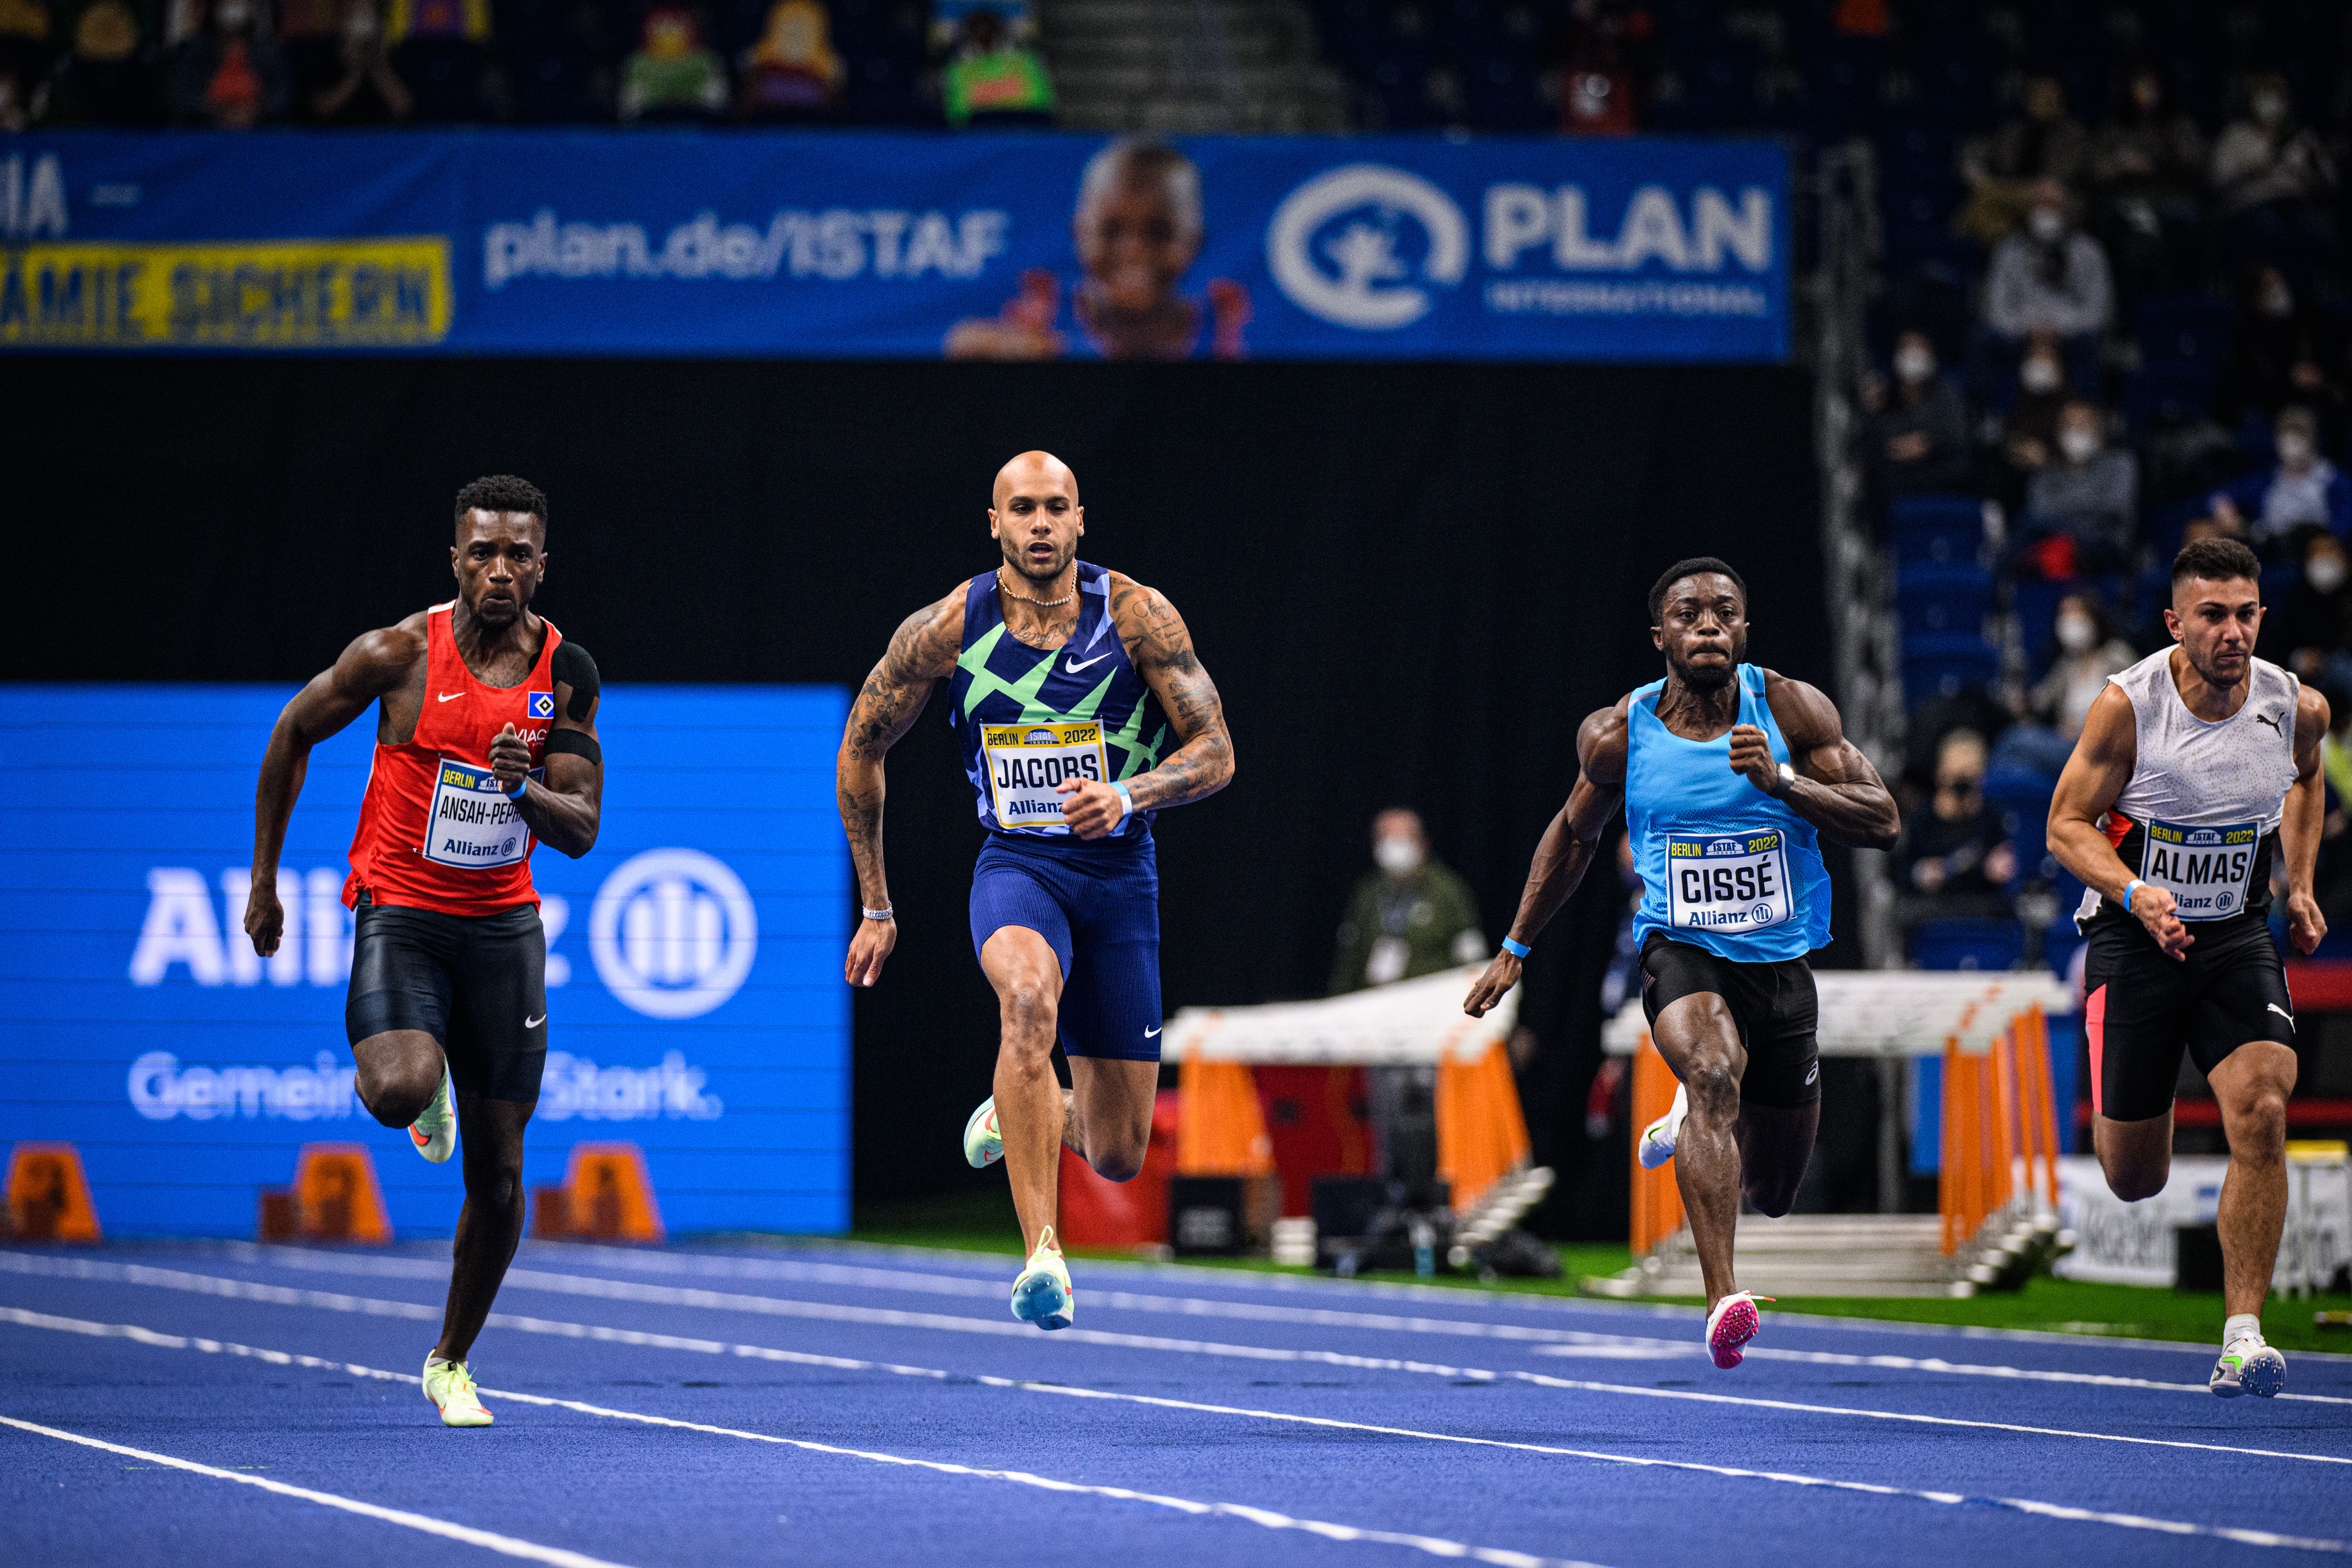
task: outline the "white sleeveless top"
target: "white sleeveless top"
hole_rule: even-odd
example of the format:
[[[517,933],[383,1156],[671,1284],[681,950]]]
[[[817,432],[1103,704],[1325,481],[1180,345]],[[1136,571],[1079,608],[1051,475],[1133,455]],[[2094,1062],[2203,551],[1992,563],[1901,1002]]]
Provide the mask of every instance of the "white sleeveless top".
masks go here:
[[[2294,737],[2300,683],[2294,674],[2261,658],[2251,659],[2250,694],[2235,714],[2219,722],[2204,722],[2187,708],[2171,671],[2168,647],[2109,678],[2134,704],[2137,756],[2132,776],[2100,825],[2124,861],[2142,879],[2174,894],[2183,921],[2222,919],[2268,906],[2271,841],[2282,821],[2284,797],[2295,781]],[[2100,894],[2086,891],[2077,924],[2100,911]]]

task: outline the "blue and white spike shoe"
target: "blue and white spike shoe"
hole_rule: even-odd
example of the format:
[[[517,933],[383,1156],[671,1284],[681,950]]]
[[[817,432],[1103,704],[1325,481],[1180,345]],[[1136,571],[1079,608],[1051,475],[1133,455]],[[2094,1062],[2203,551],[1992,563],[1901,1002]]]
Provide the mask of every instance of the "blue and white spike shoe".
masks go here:
[[[997,1119],[995,1103],[992,1096],[981,1103],[969,1119],[963,1134],[963,1151],[969,1164],[975,1168],[983,1168],[1000,1160],[1003,1151],[1003,1138]]]
[[[2274,1397],[2284,1389],[2287,1366],[2281,1353],[2266,1344],[2258,1334],[2243,1335],[2227,1346],[2214,1367],[2209,1385],[2213,1395],[2227,1398],[2247,1394],[2264,1398]]]
[[[1013,1316],[1046,1331],[1071,1327],[1075,1312],[1075,1292],[1052,1226],[1045,1227],[1024,1270],[1013,1286],[1011,1303]]]

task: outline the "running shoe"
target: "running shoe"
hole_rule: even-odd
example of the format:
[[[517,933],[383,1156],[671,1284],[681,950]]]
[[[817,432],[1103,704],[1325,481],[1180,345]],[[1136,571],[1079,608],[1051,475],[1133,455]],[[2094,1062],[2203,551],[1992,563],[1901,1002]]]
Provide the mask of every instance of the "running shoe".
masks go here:
[[[2285,1386],[2287,1366],[2281,1353],[2266,1344],[2259,1334],[2243,1335],[2227,1346],[2215,1365],[2209,1385],[2213,1395],[2231,1399],[2245,1393],[2265,1398],[2276,1396]]]
[[[424,1367],[423,1383],[425,1396],[437,1408],[444,1425],[453,1427],[477,1427],[491,1426],[494,1417],[480,1402],[467,1363],[445,1361],[429,1355]]]
[[[450,1158],[456,1145],[457,1122],[451,1103],[448,1073],[445,1063],[444,1077],[433,1099],[408,1129],[412,1142],[422,1157],[432,1163],[445,1163]]]
[[[1075,1293],[1066,1262],[1059,1249],[1052,1226],[1045,1228],[1025,1268],[1012,1287],[1011,1307],[1013,1317],[1048,1331],[1070,1327],[1075,1318]]]
[[[975,1168],[984,1168],[1003,1157],[1003,1137],[997,1120],[994,1100],[992,1096],[981,1103],[969,1119],[963,1134],[963,1150],[969,1164]]]
[[[1717,1302],[1706,1318],[1706,1343],[1716,1367],[1724,1370],[1735,1369],[1744,1359],[1743,1347],[1757,1335],[1761,1326],[1756,1301],[1770,1301],[1774,1298],[1755,1296],[1745,1290],[1728,1294]]]
[[[1643,1131],[1637,1145],[1637,1157],[1643,1169],[1655,1169],[1674,1158],[1680,1128],[1688,1110],[1686,1091],[1679,1084],[1668,1113],[1651,1123]]]

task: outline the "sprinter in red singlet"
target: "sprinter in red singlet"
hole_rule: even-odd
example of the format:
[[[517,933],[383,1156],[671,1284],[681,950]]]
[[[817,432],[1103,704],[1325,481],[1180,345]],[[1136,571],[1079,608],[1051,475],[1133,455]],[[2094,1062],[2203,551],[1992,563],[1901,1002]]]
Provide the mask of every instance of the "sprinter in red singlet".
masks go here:
[[[600,682],[593,660],[529,607],[545,575],[546,497],[527,481],[502,475],[474,481],[456,497],[455,599],[359,638],[287,706],[274,728],[259,774],[251,894],[244,926],[262,956],[277,951],[284,925],[276,883],[278,856],[311,748],[378,703],[377,746],[352,852],[343,901],[354,910],[356,931],[345,1021],[356,1064],[356,1094],[381,1124],[404,1128],[426,1161],[446,1162],[462,1132],[464,1192],[442,1334],[425,1363],[424,1388],[448,1427],[488,1426],[466,1361],[521,1237],[523,1133],[539,1094],[546,1051],[545,946],[528,858],[539,841],[577,859],[597,838],[604,767],[594,725]]]

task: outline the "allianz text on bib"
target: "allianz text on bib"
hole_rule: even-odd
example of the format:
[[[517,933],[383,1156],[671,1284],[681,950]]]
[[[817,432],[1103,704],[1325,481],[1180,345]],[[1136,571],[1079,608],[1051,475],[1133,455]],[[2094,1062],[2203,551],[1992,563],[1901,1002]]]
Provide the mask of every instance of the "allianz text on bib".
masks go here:
[[[2139,875],[2144,882],[2173,894],[2178,917],[2185,922],[2224,918],[2242,911],[2262,835],[2259,823],[2190,827],[2149,821],[2145,825],[2145,848]]]
[[[424,859],[437,864],[467,867],[499,867],[524,860],[529,852],[531,833],[491,768],[444,758],[438,762],[423,847]],[[542,778],[542,769],[533,768],[530,777]]]
[[[1746,932],[1767,928],[1787,920],[1792,913],[1787,872],[1785,837],[1779,830],[1733,834],[1700,835],[1667,834],[1666,862],[1670,925],[1673,928]]]
[[[1068,780],[1108,782],[1102,727],[1097,721],[983,726],[982,742],[990,780],[992,807],[1000,828],[1065,828],[1064,804],[1066,798],[1056,788]]]

